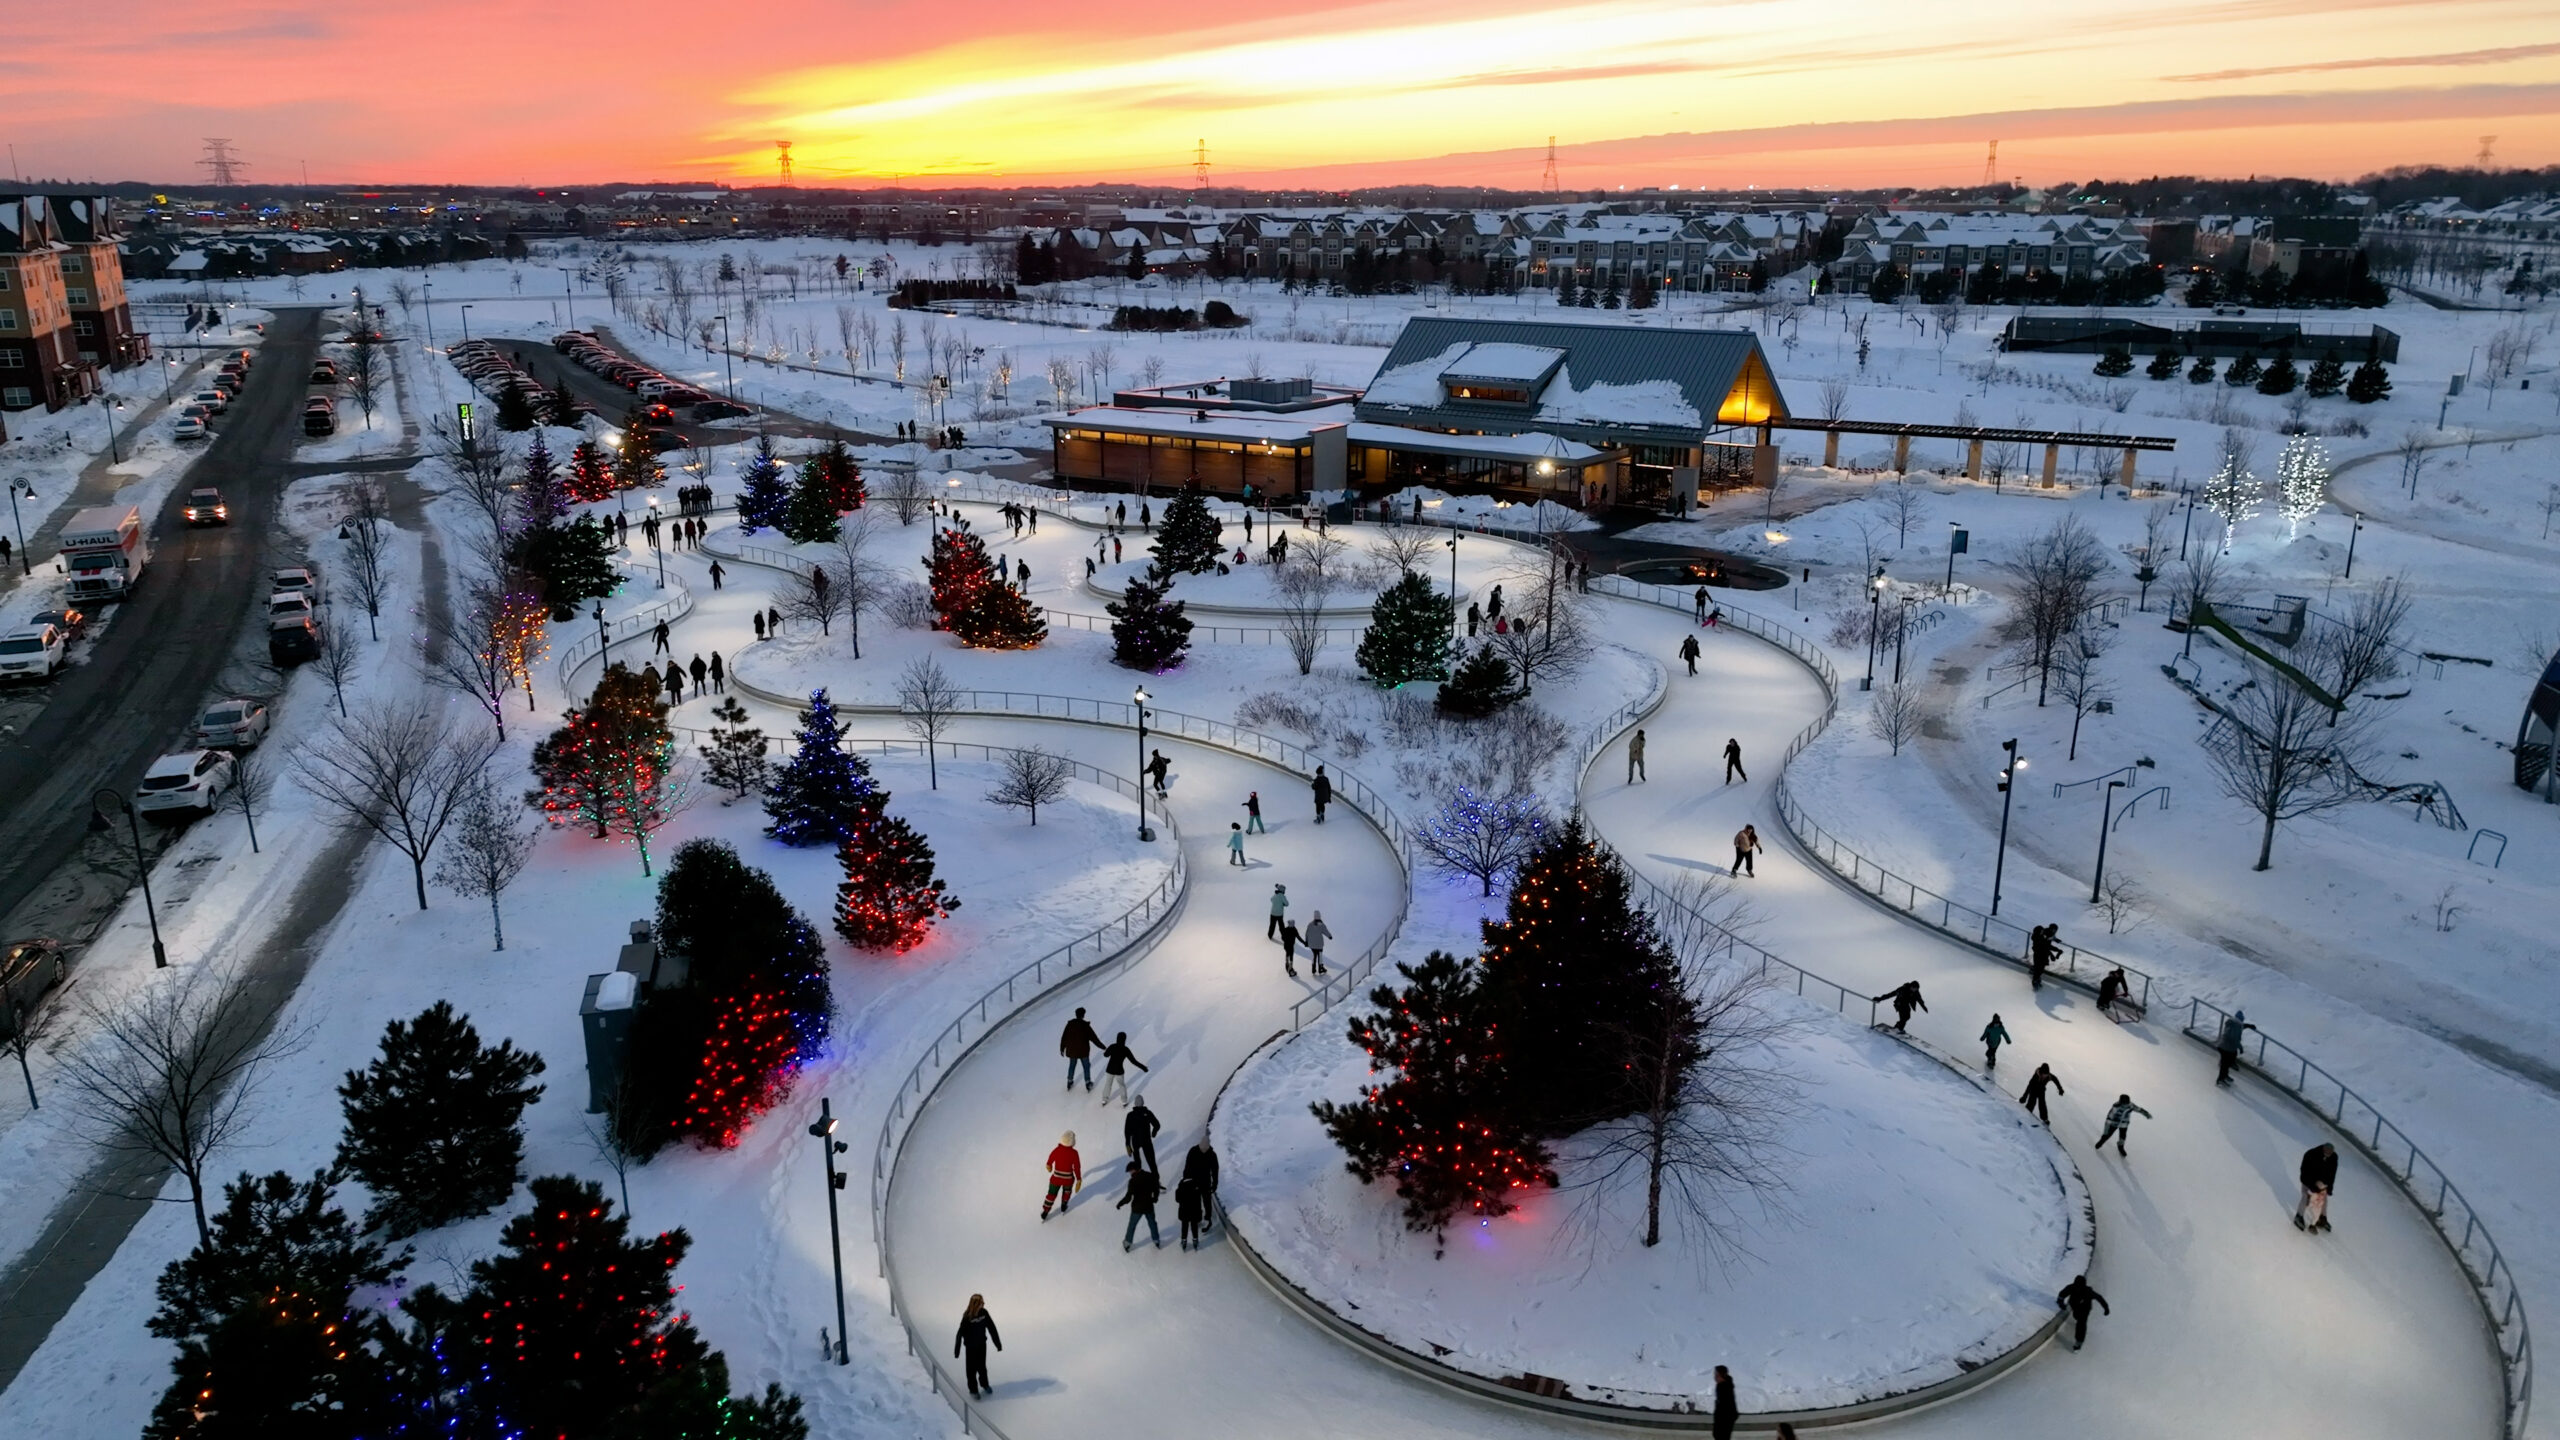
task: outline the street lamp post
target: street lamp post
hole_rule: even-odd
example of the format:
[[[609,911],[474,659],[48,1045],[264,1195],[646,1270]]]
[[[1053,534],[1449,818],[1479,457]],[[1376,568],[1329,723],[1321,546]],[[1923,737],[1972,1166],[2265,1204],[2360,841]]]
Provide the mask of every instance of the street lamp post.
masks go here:
[[[1142,685],[1133,690],[1133,701],[1136,707],[1139,768],[1136,789],[1138,812],[1137,838],[1143,842],[1150,842],[1156,837],[1147,822],[1146,807],[1147,779],[1147,707],[1151,697]]]
[[[123,809],[129,823],[136,868],[145,902],[146,915],[150,927],[155,968],[167,968],[168,960],[156,919],[156,904],[150,887],[148,862],[143,850],[139,828],[138,812],[126,797],[112,790],[100,789],[94,793],[90,828],[94,833],[112,829],[106,806],[111,803]]]
[[[435,348],[432,327],[432,281],[421,281],[422,307],[427,347],[431,351]]]
[[[2014,775],[2026,766],[2026,761],[2017,754],[2019,740],[2012,738],[2001,743],[2009,758],[2000,775],[1998,787],[2003,796],[2003,812],[1995,863],[1995,877],[1989,914],[1997,916],[2005,867],[2005,846],[2014,794]]]
[[[850,1364],[846,1336],[846,1307],[843,1276],[838,1194],[846,1185],[849,1177],[835,1168],[835,1157],[850,1148],[846,1143],[833,1138],[837,1124],[828,1099],[822,1096],[819,1119],[809,1127],[809,1133],[820,1142],[826,1178],[837,1317],[834,1359],[838,1365]]]
[[[2360,514],[2352,516],[2350,543],[2346,558],[2343,579],[2351,580],[2357,538],[2362,528],[2362,522]]]
[[[597,624],[599,635],[599,661],[601,665],[605,659],[610,643],[605,616],[600,599],[594,603],[592,617]]]
[[[564,292],[567,300],[569,327],[576,329],[576,322],[574,306],[574,277],[568,269],[563,267],[561,271],[564,282]]]
[[[727,317],[723,314],[714,317],[721,328],[724,365],[724,372],[731,402],[736,403],[737,395],[731,351],[730,333]]]
[[[1913,621],[1913,607],[1917,597],[1906,595],[1901,598],[1902,612],[1900,623],[1897,629],[1896,654],[1893,683],[1897,686],[1903,683],[1905,646]]]
[[[468,312],[473,306],[469,303],[460,304],[462,336],[465,342],[469,341],[468,320]]]
[[[2182,563],[2187,559],[2189,537],[2192,529],[2192,517],[2195,506],[2195,497],[2191,487],[2181,486],[2185,496],[2185,512],[2183,521],[2179,558]]]
[[[1457,562],[1458,539],[1454,531],[1446,542],[1451,558],[1451,593],[1454,635],[1459,619],[1457,608],[1458,593]]]
[[[2112,818],[2112,793],[2114,789],[2127,787],[2130,782],[2122,779],[2114,779],[2106,782],[2101,792],[2101,826],[2090,903],[2098,904],[2102,893],[2107,840]]]
[[[97,396],[110,444],[111,459],[113,463],[121,463],[120,445],[113,411],[123,408],[123,402],[111,394],[103,391]]]
[[[648,514],[646,524],[646,532],[657,562],[658,576],[657,588],[664,589],[664,551],[660,541],[661,526],[659,518],[660,502],[658,496],[652,495],[647,498]]]
[[[1867,639],[1867,656],[1866,671],[1861,684],[1862,691],[1872,690],[1880,619],[1880,599],[1886,584],[1885,568],[1880,562],[1869,584],[1871,599],[1871,616]]]
[[[10,480],[7,484],[13,522],[17,535],[18,553],[22,568],[22,576],[31,575],[31,565],[18,502],[22,495],[29,500],[37,497],[32,485],[22,480]]]

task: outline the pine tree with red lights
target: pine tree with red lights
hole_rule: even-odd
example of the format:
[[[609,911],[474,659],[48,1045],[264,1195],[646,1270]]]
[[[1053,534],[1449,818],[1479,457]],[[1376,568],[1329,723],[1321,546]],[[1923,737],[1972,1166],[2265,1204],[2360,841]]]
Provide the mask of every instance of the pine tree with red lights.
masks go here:
[[[995,574],[982,540],[959,526],[945,526],[934,537],[928,568],[931,599],[941,627],[972,648],[1022,649],[1035,647],[1046,638],[1046,623],[1019,590]]]
[[[740,472],[742,483],[737,503],[738,529],[742,535],[752,535],[763,529],[779,529],[792,496],[782,461],[773,452],[769,437],[759,437],[754,454]]]
[[[659,458],[655,430],[646,420],[635,416],[627,423],[620,443],[615,451],[614,484],[617,490],[645,489],[654,488],[664,483],[666,470]]]
[[[946,892],[946,883],[934,875],[934,854],[923,835],[903,820],[875,808],[860,815],[842,845],[839,857],[847,879],[837,888],[835,929],[849,942],[860,948],[903,952],[920,943],[938,921],[959,907],[960,902]]]
[[[615,488],[612,462],[593,439],[579,441],[573,450],[565,483],[569,499],[579,504],[595,504],[612,498]]]
[[[785,538],[797,544],[823,543],[835,540],[842,531],[835,483],[826,470],[823,455],[812,455],[802,462],[778,526]]]
[[[856,459],[843,440],[839,438],[830,440],[815,458],[825,482],[832,509],[840,514],[862,510],[867,500],[867,491]]]
[[[413,1320],[417,1409],[426,1429],[469,1436],[704,1436],[732,1440],[800,1440],[807,1435],[798,1400],[773,1387],[756,1400],[730,1398],[726,1365],[679,1310],[673,1273],[691,1246],[682,1229],[635,1242],[598,1185],[560,1175],[534,1179],[532,1209],[507,1223],[496,1255],[472,1263],[468,1288],[454,1297],[424,1286],[403,1305]]]
[[[1682,1000],[1678,964],[1647,913],[1635,905],[1628,871],[1576,818],[1551,831],[1515,873],[1505,920],[1484,922],[1478,1005],[1485,1022],[1508,1037],[1500,1069],[1499,1102],[1507,1115],[1534,1133],[1557,1137],[1632,1111],[1640,1103],[1623,1062],[1623,1034],[1641,1018]]]
[[[1368,998],[1377,1011],[1352,1018],[1349,1037],[1369,1054],[1372,1075],[1383,1075],[1350,1104],[1316,1103],[1312,1112],[1347,1156],[1347,1168],[1365,1182],[1394,1179],[1408,1230],[1440,1232],[1460,1212],[1496,1217],[1515,1209],[1519,1190],[1557,1183],[1548,1150],[1537,1134],[1508,1120],[1495,1102],[1509,1036],[1479,1013],[1479,971],[1472,962],[1435,950],[1418,966],[1398,964],[1405,988],[1377,987]]]
[[[567,711],[561,728],[536,745],[531,764],[543,788],[534,796],[554,825],[583,824],[592,826],[594,838],[605,838],[625,821],[624,811],[635,795],[646,800],[652,771],[661,777],[672,755],[672,736],[666,722],[668,708],[661,695],[619,661],[608,666],[586,706]]]

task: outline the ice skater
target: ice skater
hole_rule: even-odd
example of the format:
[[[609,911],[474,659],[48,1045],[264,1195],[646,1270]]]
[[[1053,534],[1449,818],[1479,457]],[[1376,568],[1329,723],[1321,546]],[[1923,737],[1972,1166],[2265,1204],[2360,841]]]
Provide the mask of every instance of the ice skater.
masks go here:
[[[2020,1098],[2022,1106],[2049,1126],[2051,1122],[2046,1097],[2048,1088],[2055,1094],[2067,1094],[2067,1090],[2061,1084],[2048,1063],[2040,1063],[2031,1076]]]
[[[1153,1141],[1161,1129],[1160,1122],[1147,1105],[1143,1095],[1138,1095],[1124,1120],[1124,1141],[1128,1158],[1143,1163],[1150,1172],[1158,1170]]]
[[[1183,1178],[1198,1185],[1202,1196],[1204,1229],[1214,1227],[1216,1216],[1215,1198],[1218,1189],[1220,1169],[1216,1153],[1205,1136],[1186,1153],[1183,1169]]]
[[[2292,1219],[2297,1229],[2313,1233],[2327,1233],[2332,1228],[2326,1212],[2337,1178],[2339,1159],[2335,1145],[2325,1142],[2305,1152],[2300,1163],[2299,1173],[2302,1195]]]
[[[1321,825],[1325,822],[1325,813],[1333,797],[1333,784],[1323,764],[1319,763],[1310,786],[1314,809],[1314,823]]]
[[[1138,1222],[1144,1218],[1154,1248],[1161,1248],[1161,1238],[1155,1214],[1155,1206],[1163,1188],[1160,1176],[1132,1161],[1127,1166],[1125,1192],[1114,1208],[1129,1208],[1130,1216],[1124,1234],[1124,1254],[1132,1249]]]
[[[999,1333],[981,1294],[972,1294],[959,1324],[953,1354],[956,1359],[965,1357],[964,1368],[965,1377],[972,1399],[993,1391],[987,1375],[986,1354],[990,1342],[999,1352],[1003,1348]]]
[[[1727,1366],[1719,1364],[1714,1367],[1711,1419],[1711,1433],[1715,1440],[1731,1440],[1738,1423],[1739,1410],[1735,1384]]]
[[[1089,1092],[1094,1086],[1091,1065],[1091,1051],[1102,1044],[1099,1034],[1090,1023],[1083,1007],[1078,1007],[1062,1032],[1059,1053],[1068,1060],[1066,1087],[1072,1091],[1076,1082],[1078,1068],[1082,1068],[1085,1087]]]
[[[2102,978],[2097,993],[2097,1002],[2100,1013],[2119,1024],[2125,1023],[2124,1018],[2116,1013],[2116,1007],[2127,995],[2129,984],[2124,969],[2119,965]]]
[[[1640,727],[1629,742],[1626,783],[1631,785],[1644,779],[1644,756],[1646,741],[1645,731]]]
[[[2129,1094],[2121,1094],[2106,1114],[2103,1129],[2094,1148],[2102,1151],[2110,1137],[2116,1140],[2120,1157],[2127,1157],[2125,1144],[2129,1137],[2131,1117],[2138,1114],[2147,1119],[2152,1118],[2152,1113],[2132,1101]]]
[[[1999,1048],[2011,1038],[2004,1025],[2000,1016],[1995,1012],[1979,1038],[1985,1046],[1985,1065],[1987,1071],[1996,1069],[1996,1059]]]
[[[1729,737],[1723,752],[1726,770],[1724,783],[1731,784],[1738,778],[1747,783],[1748,777],[1742,763],[1742,750],[1737,737]]]
[[[671,631],[668,622],[661,620],[653,630],[654,646],[653,653],[671,653],[670,639]]]
[[[1154,751],[1146,769],[1147,774],[1151,780],[1156,794],[1162,797],[1168,793],[1169,759],[1161,750]]]
[[[1063,1216],[1075,1194],[1080,1192],[1082,1181],[1081,1159],[1077,1149],[1075,1131],[1064,1131],[1058,1145],[1050,1151],[1046,1161],[1047,1191],[1041,1210],[1043,1223],[1049,1218],[1053,1204]]]
[[[2058,924],[2050,923],[2030,928],[2030,971],[2031,989],[2040,991],[2047,971],[2058,953]]]
[[[1326,945],[1333,936],[1319,910],[1312,913],[1310,922],[1301,937],[1308,948],[1312,974],[1320,976],[1328,973],[1322,957]]]
[[[2235,1011],[2223,1020],[2217,1038],[2218,1068],[2215,1084],[2225,1087],[2231,1086],[2233,1073],[2240,1059],[2245,1032],[2259,1028],[2245,1020],[2245,1012]]]
[[[1694,677],[1697,673],[1697,662],[1701,652],[1695,634],[1684,636],[1677,653],[1678,658],[1685,662],[1688,675]]]
[[[1284,949],[1284,971],[1288,977],[1295,978],[1297,974],[1295,967],[1295,954],[1302,934],[1294,921],[1283,921],[1279,937]]]
[[[1708,588],[1703,583],[1697,587],[1693,595],[1694,622],[1703,625],[1707,615],[1710,596]]]
[[[1246,867],[1248,863],[1245,856],[1244,839],[1241,823],[1231,822],[1231,832],[1226,844],[1230,857],[1229,864],[1238,867]]]
[[[2084,1273],[2078,1276],[2057,1295],[2057,1304],[2070,1314],[2074,1323],[2072,1347],[2076,1352],[2085,1346],[2089,1317],[2092,1305],[2111,1316],[2111,1308],[2105,1298],[2090,1286]]]
[[[1739,878],[1748,875],[1756,879],[1756,853],[1761,844],[1754,825],[1746,824],[1734,837],[1735,856],[1732,868],[1733,877]]]
[[[1248,834],[1267,833],[1262,814],[1258,791],[1249,791],[1248,797],[1242,806],[1247,812],[1245,830]]]
[[[1141,1071],[1148,1071],[1149,1067],[1137,1059],[1126,1042],[1126,1032],[1119,1032],[1114,1039],[1103,1051],[1105,1062],[1105,1077],[1100,1099],[1102,1104],[1107,1105],[1116,1092],[1126,1107],[1130,1102],[1126,1065],[1135,1065]]]
[[[1897,1017],[1893,1029],[1898,1033],[1907,1033],[1907,1024],[1915,1010],[1925,1013],[1928,1009],[1918,981],[1912,980],[1871,999],[1877,1003],[1891,1002]]]
[[[1198,1181],[1186,1175],[1175,1186],[1175,1199],[1179,1224],[1179,1249],[1187,1251],[1199,1249],[1206,1212],[1206,1201]]]
[[[1278,939],[1289,902],[1284,884],[1275,884],[1270,900],[1265,939]]]

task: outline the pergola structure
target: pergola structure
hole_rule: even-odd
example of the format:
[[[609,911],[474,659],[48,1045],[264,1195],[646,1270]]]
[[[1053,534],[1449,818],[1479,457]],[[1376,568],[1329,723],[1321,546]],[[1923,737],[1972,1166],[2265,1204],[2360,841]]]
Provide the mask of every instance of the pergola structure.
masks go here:
[[[2175,438],[2119,435],[2105,432],[2080,432],[1801,418],[1787,417],[1764,421],[1764,428],[1825,432],[1824,466],[1837,467],[1840,434],[1884,435],[1895,437],[1895,472],[1908,471],[1910,444],[1914,438],[1967,441],[1966,477],[1979,480],[1985,443],[2014,443],[2044,446],[2042,482],[2049,487],[2056,479],[2059,451],[2065,446],[2098,450],[2121,449],[2120,482],[2129,489],[2135,481],[2136,456],[2142,452],[2175,452]]]

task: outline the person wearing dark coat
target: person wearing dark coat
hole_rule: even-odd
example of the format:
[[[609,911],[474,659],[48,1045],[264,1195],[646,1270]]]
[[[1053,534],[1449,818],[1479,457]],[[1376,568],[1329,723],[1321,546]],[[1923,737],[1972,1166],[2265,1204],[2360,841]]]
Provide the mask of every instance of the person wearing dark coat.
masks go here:
[[[1133,1248],[1135,1231],[1141,1218],[1145,1220],[1154,1248],[1161,1248],[1161,1239],[1155,1216],[1155,1206],[1163,1188],[1160,1176],[1132,1160],[1126,1170],[1126,1189],[1114,1208],[1129,1208],[1130,1216],[1124,1234],[1124,1253]]]
[[[2259,1028],[2246,1020],[2244,1012],[2234,1011],[2222,1022],[2217,1038],[2218,1070],[2215,1084],[2225,1087],[2231,1086],[2233,1072],[2241,1057],[2245,1032]]]
[[[1676,656],[1686,663],[1688,675],[1695,676],[1697,672],[1697,661],[1701,653],[1695,634],[1684,636]]]
[[[706,663],[698,653],[691,661],[687,668],[692,681],[693,693],[697,698],[705,693],[709,671]]]
[[[1284,920],[1281,926],[1280,939],[1284,949],[1284,973],[1293,979],[1296,975],[1295,956],[1302,934],[1295,922]]]
[[[662,620],[656,626],[653,632],[654,644],[654,651],[658,653],[671,653],[670,644],[671,633],[669,624]]]
[[[1481,605],[1475,602],[1470,602],[1467,613],[1467,638],[1476,638],[1483,620]]]
[[[2030,929],[2030,971],[2031,989],[2040,990],[2049,967],[2055,957],[2058,925],[2040,925]]]
[[[2040,1063],[2020,1097],[2023,1106],[2050,1126],[2050,1117],[2045,1096],[2048,1088],[2058,1095],[2068,1093],[2046,1063]]]
[[[2299,1169],[2302,1197],[2293,1216],[2295,1228],[2315,1233],[2325,1233],[2332,1229],[2326,1212],[2337,1178],[2339,1159],[2335,1145],[2325,1142],[2304,1153]]]
[[[1321,762],[1311,783],[1315,824],[1324,824],[1325,812],[1332,800],[1334,787]]]
[[[1128,1155],[1132,1160],[1141,1161],[1150,1172],[1159,1170],[1153,1143],[1162,1126],[1141,1095],[1135,1099],[1124,1121],[1124,1139]]]
[[[1126,1066],[1134,1064],[1143,1072],[1150,1068],[1136,1058],[1127,1043],[1126,1032],[1119,1032],[1114,1040],[1104,1048],[1105,1078],[1100,1101],[1106,1105],[1116,1091],[1123,1100],[1124,1106],[1130,1103]]]
[[[1996,1058],[1998,1049],[2011,1038],[1999,1015],[1995,1012],[1980,1038],[1986,1049],[1986,1070],[1996,1069]]]
[[[1915,1010],[1925,1012],[1929,1009],[1922,997],[1920,984],[1915,980],[1906,982],[1892,990],[1872,998],[1876,1002],[1892,1001],[1897,1018],[1894,1027],[1897,1033],[1906,1033],[1908,1022]]]
[[[1003,1347],[996,1325],[982,1295],[973,1293],[960,1321],[953,1351],[955,1358],[963,1358],[966,1382],[973,1398],[992,1391],[992,1385],[987,1375],[986,1360],[987,1347],[991,1342],[999,1352]]]
[[[2115,1020],[2114,1007],[2127,993],[2129,985],[2124,969],[2120,966],[2110,970],[2102,979],[2098,990],[2097,1001],[2100,1012]]]
[[[1712,1412],[1711,1416],[1712,1434],[1716,1440],[1731,1440],[1739,1419],[1739,1411],[1734,1382],[1726,1366],[1720,1364],[1714,1367]]]
[[[682,667],[671,660],[665,676],[665,684],[670,697],[670,707],[680,705],[684,699],[684,673]]]
[[[2084,1346],[2087,1332],[2087,1325],[2092,1305],[2111,1316],[2111,1309],[2105,1297],[2089,1285],[2084,1274],[2077,1277],[2057,1295],[2057,1303],[2069,1312],[2074,1322],[2072,1342],[2075,1352]]]
[[[1166,795],[1170,763],[1169,759],[1162,751],[1158,750],[1153,752],[1145,772],[1150,778],[1155,791],[1159,796]]]
[[[1175,1196],[1179,1226],[1179,1248],[1186,1250],[1198,1249],[1207,1209],[1206,1198],[1199,1182],[1186,1176],[1175,1187]]]
[[[725,694],[725,669],[721,655],[716,651],[711,654],[708,667],[709,676],[714,693]]]
[[[1078,1007],[1062,1034],[1058,1053],[1068,1059],[1066,1088],[1073,1090],[1078,1069],[1081,1065],[1086,1089],[1091,1090],[1094,1084],[1090,1062],[1092,1051],[1103,1043],[1097,1032],[1087,1019],[1085,1008]]]
[[[1724,783],[1730,784],[1738,777],[1747,784],[1748,778],[1742,762],[1742,751],[1737,737],[1730,737],[1723,751],[1726,768]]]
[[[1202,1196],[1204,1229],[1214,1226],[1216,1215],[1215,1199],[1219,1184],[1220,1166],[1215,1150],[1205,1138],[1193,1146],[1186,1155],[1182,1172],[1184,1180],[1198,1184]]]
[[[755,637],[759,642],[766,638],[766,621],[763,613],[759,612],[754,614],[752,618]]]

